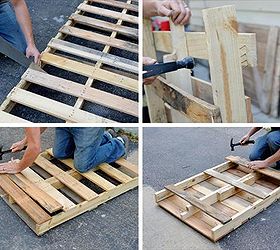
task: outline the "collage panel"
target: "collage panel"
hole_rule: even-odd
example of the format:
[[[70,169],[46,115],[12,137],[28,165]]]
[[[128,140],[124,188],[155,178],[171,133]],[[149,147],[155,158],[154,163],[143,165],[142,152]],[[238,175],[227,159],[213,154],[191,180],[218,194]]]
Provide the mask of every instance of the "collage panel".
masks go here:
[[[0,152],[1,161],[0,166],[0,214],[1,249],[138,249],[138,128],[71,127],[12,127],[0,127],[0,134],[2,138]]]
[[[139,12],[138,1],[115,1],[95,0],[85,1],[79,0],[51,2],[47,1],[26,1],[22,0],[6,1],[1,0],[0,5],[0,29],[1,79],[4,86],[0,96],[1,107],[0,116],[0,123],[21,123],[25,122],[48,123],[72,122],[79,123],[138,123],[138,59],[139,47],[138,43],[139,23]]]
[[[280,43],[279,30],[280,22],[279,1],[268,1],[264,3],[259,1],[216,1],[212,0],[200,1],[143,1],[143,52],[144,56],[143,63],[145,91],[143,102],[143,122],[148,123],[254,123],[279,122],[279,109]],[[153,3],[157,4],[156,12],[152,10]]]
[[[279,154],[280,138],[280,131],[278,127],[198,127],[174,128],[145,128],[143,134],[143,160],[143,249],[274,249],[279,242],[278,237],[279,225],[278,220],[279,214],[280,180],[279,168],[280,158]]]

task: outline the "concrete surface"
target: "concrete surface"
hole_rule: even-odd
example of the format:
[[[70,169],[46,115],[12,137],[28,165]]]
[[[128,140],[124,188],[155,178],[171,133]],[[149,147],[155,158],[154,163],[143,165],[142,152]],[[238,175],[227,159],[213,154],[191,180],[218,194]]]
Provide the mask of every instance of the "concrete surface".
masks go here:
[[[37,46],[40,51],[43,51],[52,37],[56,35],[63,24],[65,24],[71,14],[75,11],[79,4],[83,2],[82,0],[63,0],[59,1],[49,0],[51,1],[44,0],[40,1],[30,0],[26,0],[32,20],[33,26],[33,30]],[[16,63],[0,54],[0,58],[1,62],[0,67],[1,86],[0,103],[3,102],[8,94],[12,89],[20,80],[21,76],[25,71],[24,67],[20,66]],[[136,118],[96,104],[85,102],[83,109],[85,110],[110,119],[114,119],[120,122],[137,122]],[[58,123],[63,121],[59,119],[42,113],[21,105],[16,105],[16,106],[11,113],[34,122],[53,122]],[[64,103],[73,106],[77,98],[42,87],[34,85],[30,85],[29,91],[39,94]],[[87,78],[83,76],[72,73],[47,65],[44,69],[47,72],[57,76],[83,84],[86,82]],[[121,96],[134,100],[138,100],[137,94],[103,83],[99,81],[95,81],[94,84],[96,88]],[[69,41],[75,41],[84,46],[87,46],[96,49],[103,49],[103,45],[88,41],[71,37],[70,36],[66,39]],[[111,54],[122,56],[136,61],[139,59],[137,54],[113,48],[112,47]],[[115,9],[119,11],[120,10],[109,6],[109,9]],[[112,19],[107,18],[106,20],[111,21]],[[97,4],[95,6],[101,6],[103,5]]]
[[[0,249],[7,250],[28,249],[47,249],[51,250],[58,249],[127,249],[138,249],[138,189],[136,188],[128,192],[107,202],[93,210],[85,213],[49,231],[40,237],[36,236],[26,224],[7,206],[5,202],[0,199]],[[9,147],[14,142],[22,138],[23,132],[23,128],[0,128],[1,143],[5,149]],[[54,135],[54,129],[49,127],[42,136],[42,150],[52,146]],[[138,155],[137,144],[131,142],[128,157],[132,162],[137,163],[138,159]],[[2,162],[10,159],[7,154]],[[21,152],[13,157],[16,158],[20,157]]]
[[[215,244],[208,240],[206,238],[179,221],[169,213],[157,207],[152,196],[153,192],[161,190],[166,184],[173,184],[185,179],[223,162],[225,156],[232,155],[237,155],[248,158],[250,146],[237,148],[234,152],[230,151],[229,143],[232,137],[237,141],[247,132],[249,128],[213,128],[144,128],[143,153],[143,180],[145,187],[143,191],[144,201],[144,243],[144,249],[162,249],[190,250],[194,246],[198,246],[205,245],[199,249],[217,248],[226,249],[278,249],[280,242],[278,235],[280,228],[279,224],[280,212],[279,202],[276,202],[265,211],[259,214],[231,233]],[[171,243],[177,235],[179,239],[177,243],[177,248],[170,248]],[[264,134],[262,130],[258,135]],[[186,235],[185,239],[182,235]]]

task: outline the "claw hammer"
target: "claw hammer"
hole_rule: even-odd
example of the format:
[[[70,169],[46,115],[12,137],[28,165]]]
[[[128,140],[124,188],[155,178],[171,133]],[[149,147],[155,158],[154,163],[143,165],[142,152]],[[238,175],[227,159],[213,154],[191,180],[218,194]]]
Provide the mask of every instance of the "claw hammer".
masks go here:
[[[4,154],[11,153],[12,153],[12,149],[2,151],[3,146],[0,146],[0,160],[4,159],[2,158]],[[18,151],[17,152],[25,150],[27,147],[26,145],[24,148]]]
[[[246,145],[250,144],[254,144],[256,142],[253,140],[249,140],[247,141],[243,144],[239,143],[241,142],[235,143],[233,143],[233,138],[231,138],[230,143],[231,151],[234,151],[234,147],[237,146]]]

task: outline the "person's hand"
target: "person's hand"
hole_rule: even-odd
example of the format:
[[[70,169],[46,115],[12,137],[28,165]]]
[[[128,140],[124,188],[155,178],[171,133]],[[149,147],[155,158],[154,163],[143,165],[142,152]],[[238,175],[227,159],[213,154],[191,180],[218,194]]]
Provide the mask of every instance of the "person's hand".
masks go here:
[[[156,63],[157,61],[154,59],[147,57],[143,57],[143,64],[146,65],[151,65]],[[146,85],[152,84],[156,78],[157,77],[150,77],[145,79],[144,79],[143,83]]]
[[[26,144],[26,139],[24,139],[22,140],[17,142],[13,144],[11,144],[13,145],[9,148],[13,150],[11,151],[14,152],[21,151],[24,147]]]
[[[249,168],[254,170],[261,169],[269,167],[269,166],[265,160],[262,161],[260,160],[256,161],[252,161],[248,163],[248,166]]]
[[[247,133],[246,135],[242,137],[240,141],[241,145],[243,145],[248,141],[250,140],[250,137]]]
[[[34,57],[34,62],[37,63],[39,62],[40,54],[40,52],[38,50],[35,45],[31,44],[32,45],[28,45],[26,49],[26,56],[27,58]]]
[[[157,1],[157,11],[159,16],[164,16],[171,17],[171,18],[175,25],[176,24],[185,25],[188,23],[191,16],[191,12],[186,3],[181,0],[165,0],[163,1]]]
[[[15,161],[12,157],[11,161],[5,163],[1,163],[0,166],[0,174],[15,174],[21,172],[21,168],[19,162],[20,162],[17,158]]]

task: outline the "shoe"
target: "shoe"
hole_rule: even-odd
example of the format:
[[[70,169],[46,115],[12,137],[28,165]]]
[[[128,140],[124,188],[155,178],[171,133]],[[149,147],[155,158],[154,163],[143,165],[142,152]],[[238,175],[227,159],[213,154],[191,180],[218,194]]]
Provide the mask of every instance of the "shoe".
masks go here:
[[[125,135],[121,135],[123,136],[119,136],[115,138],[119,140],[124,144],[125,150],[125,152],[123,156],[121,157],[124,158],[125,158],[126,160],[128,151],[129,143],[129,138]]]
[[[115,133],[114,129],[110,129],[112,128],[108,129],[107,132],[113,137],[111,138],[116,138],[118,136],[116,132]]]

